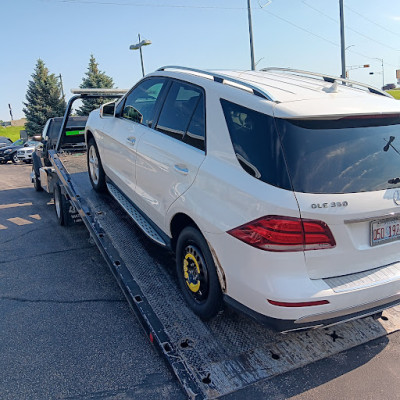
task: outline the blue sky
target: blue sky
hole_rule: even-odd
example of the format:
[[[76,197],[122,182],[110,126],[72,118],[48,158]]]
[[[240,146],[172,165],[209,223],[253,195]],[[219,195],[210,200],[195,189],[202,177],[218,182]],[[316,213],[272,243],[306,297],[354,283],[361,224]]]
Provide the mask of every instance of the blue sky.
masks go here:
[[[139,52],[129,50],[129,46],[137,42],[137,33],[153,42],[143,50],[146,73],[165,65],[180,65],[208,69],[250,69],[250,64],[247,7],[247,0],[2,0],[0,6],[0,119],[9,120],[8,102],[12,106],[14,119],[24,117],[22,110],[28,83],[38,58],[42,58],[51,73],[62,74],[66,96],[70,98],[70,89],[78,87],[87,69],[90,54],[94,55],[101,69],[114,79],[116,87],[128,88],[141,78]],[[339,20],[339,0],[251,0],[252,7],[256,68],[272,66],[297,68],[337,75],[341,74]],[[350,72],[350,78],[376,86],[382,86],[381,61],[374,58],[384,59],[385,84],[396,82],[395,70],[400,67],[400,0],[344,0],[346,33],[346,64],[350,66],[370,64],[370,69],[355,69]]]

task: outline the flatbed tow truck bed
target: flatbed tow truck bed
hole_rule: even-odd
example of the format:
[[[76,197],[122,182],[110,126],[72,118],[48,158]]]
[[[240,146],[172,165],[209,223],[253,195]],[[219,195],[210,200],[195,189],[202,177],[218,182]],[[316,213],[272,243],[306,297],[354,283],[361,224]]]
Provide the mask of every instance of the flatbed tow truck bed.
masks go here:
[[[112,271],[134,312],[140,321],[151,342],[155,345],[176,376],[189,398],[219,398],[254,383],[322,359],[396,331],[400,329],[400,306],[384,311],[383,316],[377,320],[370,317],[345,323],[328,328],[283,334],[275,332],[242,315],[228,309],[209,322],[203,322],[189,310],[182,296],[173,273],[174,269],[173,255],[150,241],[134,223],[130,217],[109,194],[98,194],[91,187],[86,166],[86,154],[64,154],[51,150],[49,154],[54,170],[70,201],[75,207]]]

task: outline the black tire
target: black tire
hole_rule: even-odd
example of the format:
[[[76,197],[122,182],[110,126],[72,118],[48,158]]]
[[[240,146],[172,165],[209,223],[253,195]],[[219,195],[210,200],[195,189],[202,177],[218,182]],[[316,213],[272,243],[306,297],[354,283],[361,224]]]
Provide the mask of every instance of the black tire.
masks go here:
[[[215,316],[220,310],[222,305],[222,293],[212,255],[206,241],[198,229],[191,226],[184,228],[178,238],[176,250],[176,268],[179,285],[188,304],[195,314],[204,320],[208,320]]]
[[[69,202],[63,194],[62,195],[61,189],[58,183],[57,183],[54,189],[54,201],[55,211],[58,223],[62,226],[68,226],[70,222],[69,206]]]
[[[32,170],[33,176],[33,183],[35,190],[39,192],[39,191],[43,191],[40,180],[33,166]]]
[[[13,164],[14,162],[14,164],[19,162],[19,160],[17,156],[17,153],[16,153],[12,156],[11,160]]]
[[[104,170],[102,165],[97,146],[95,141],[92,137],[88,142],[87,157],[87,165],[90,181],[92,186],[95,191],[100,192],[104,192],[106,189],[106,182]]]

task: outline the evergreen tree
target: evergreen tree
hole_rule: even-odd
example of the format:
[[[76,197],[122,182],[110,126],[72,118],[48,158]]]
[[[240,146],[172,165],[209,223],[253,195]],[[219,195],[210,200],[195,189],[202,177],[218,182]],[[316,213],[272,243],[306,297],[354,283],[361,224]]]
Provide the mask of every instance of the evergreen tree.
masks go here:
[[[33,79],[29,81],[26,96],[27,103],[22,103],[26,106],[23,110],[27,119],[27,122],[25,126],[26,131],[29,136],[40,135],[45,124],[48,119],[57,116],[63,116],[66,108],[65,100],[62,98],[59,84],[57,78],[54,74],[50,74],[44,63],[41,59],[38,59],[32,78]]]
[[[112,78],[108,76],[103,72],[99,70],[98,65],[93,55],[91,55],[87,72],[85,73],[86,77],[84,77],[80,88],[113,88],[114,84]],[[101,106],[105,102],[110,101],[113,99],[99,98],[93,99],[86,99],[82,100],[82,106],[77,110],[77,114],[81,116],[90,114],[89,113],[93,110]]]

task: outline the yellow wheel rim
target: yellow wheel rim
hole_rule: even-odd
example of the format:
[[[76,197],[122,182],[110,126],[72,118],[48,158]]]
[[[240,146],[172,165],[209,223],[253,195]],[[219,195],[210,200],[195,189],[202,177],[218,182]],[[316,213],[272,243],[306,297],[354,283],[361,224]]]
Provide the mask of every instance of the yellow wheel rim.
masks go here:
[[[189,288],[193,293],[197,293],[199,291],[200,287],[200,279],[199,281],[200,268],[198,262],[192,253],[187,253],[183,261],[183,263],[184,277],[186,281],[186,283]],[[191,269],[195,268],[195,272],[194,274],[192,270],[190,274],[189,271],[189,262],[191,262]]]

